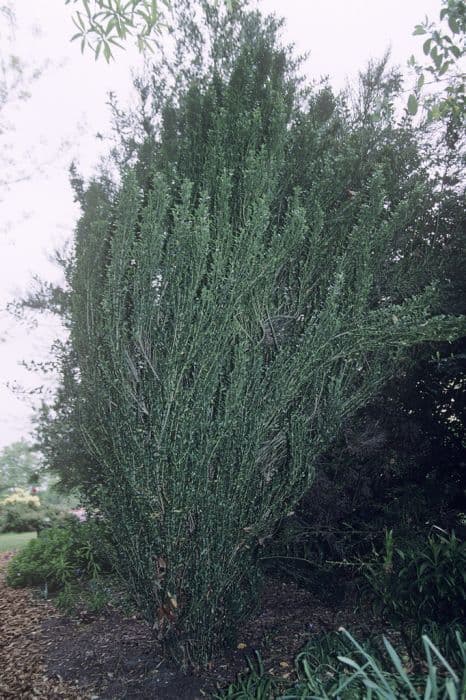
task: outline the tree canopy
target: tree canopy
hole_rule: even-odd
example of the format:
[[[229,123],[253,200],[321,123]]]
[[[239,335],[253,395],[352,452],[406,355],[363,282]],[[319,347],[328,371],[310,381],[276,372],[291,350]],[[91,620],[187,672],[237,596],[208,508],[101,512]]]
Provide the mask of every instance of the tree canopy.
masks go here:
[[[30,445],[25,440],[21,440],[4,447],[0,453],[0,492],[4,491],[9,488],[25,487],[33,483],[36,479],[41,465],[41,461]]]

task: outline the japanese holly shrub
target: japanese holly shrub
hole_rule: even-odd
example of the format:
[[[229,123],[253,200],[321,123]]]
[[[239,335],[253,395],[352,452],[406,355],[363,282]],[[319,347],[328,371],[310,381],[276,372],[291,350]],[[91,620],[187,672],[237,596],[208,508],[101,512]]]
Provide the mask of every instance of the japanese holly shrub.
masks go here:
[[[92,464],[81,486],[91,504],[98,508],[112,533],[115,567],[167,651],[181,664],[205,664],[217,647],[234,637],[235,626],[256,601],[258,581],[257,553],[261,544],[312,483],[316,458],[331,445],[342,424],[382,388],[413,344],[427,340],[456,338],[463,319],[435,316],[435,289],[416,283],[426,247],[418,229],[429,206],[428,179],[422,169],[394,175],[389,145],[361,158],[356,128],[344,109],[328,98],[327,109],[300,90],[291,56],[277,44],[275,21],[262,21],[256,14],[239,14],[237,37],[202,75],[167,97],[132,167],[122,167],[120,184],[110,193],[102,181],[92,182],[83,198],[84,214],[78,226],[71,283],[71,344],[77,359],[76,415]],[[346,192],[358,172],[357,189]]]

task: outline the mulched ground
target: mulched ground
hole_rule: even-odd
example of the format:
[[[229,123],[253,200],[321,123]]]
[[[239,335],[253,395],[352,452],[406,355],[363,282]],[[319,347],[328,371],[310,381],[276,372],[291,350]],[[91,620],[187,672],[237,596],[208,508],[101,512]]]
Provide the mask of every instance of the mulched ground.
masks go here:
[[[89,697],[84,691],[77,690],[74,684],[64,683],[58,678],[53,679],[46,675],[41,626],[44,620],[53,618],[56,613],[52,605],[45,601],[35,600],[30,590],[13,590],[5,585],[3,574],[4,566],[12,554],[0,553],[0,700],[59,699],[74,700],[79,698],[83,700]]]
[[[255,649],[261,653],[265,669],[274,675],[292,679],[294,674],[293,661],[297,653],[312,634],[338,629],[340,625],[352,627],[358,624],[351,607],[343,605],[337,610],[323,606],[309,593],[292,585],[272,580],[264,594],[258,612],[241,631],[238,641],[239,648],[213,660],[209,670],[197,676],[186,675],[169,666],[159,654],[147,625],[135,616],[125,616],[115,608],[109,607],[95,616],[84,611],[75,617],[60,616],[51,603],[38,599],[30,590],[14,590],[5,586],[0,574],[0,700],[39,698],[96,700],[125,699],[195,700],[212,696],[216,690],[228,684],[247,666],[247,657],[253,657]]]

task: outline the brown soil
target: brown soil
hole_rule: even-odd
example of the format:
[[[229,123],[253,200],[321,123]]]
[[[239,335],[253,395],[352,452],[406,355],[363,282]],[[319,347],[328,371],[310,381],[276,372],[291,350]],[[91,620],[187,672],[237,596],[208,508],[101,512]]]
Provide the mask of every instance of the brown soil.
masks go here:
[[[165,663],[154,646],[148,625],[137,619],[124,617],[114,609],[98,616],[86,616],[85,621],[65,617],[53,618],[43,624],[43,638],[47,649],[45,656],[48,675],[68,680],[78,680],[80,687],[92,688],[95,697],[104,700],[116,698],[134,699],[195,700],[201,697],[201,681],[195,677],[182,674]]]
[[[268,588],[264,593],[259,610],[240,632],[237,648],[213,660],[209,669],[196,676],[182,674],[164,661],[155,645],[148,624],[134,616],[126,616],[110,606],[96,616],[85,612],[75,617],[59,615],[51,603],[38,599],[29,591],[9,589],[0,579],[0,648],[2,663],[0,667],[0,699],[9,700],[15,698],[125,699],[192,700],[209,697],[233,680],[247,665],[247,658],[253,658],[255,650],[260,652],[266,670],[277,676],[292,679],[294,675],[293,661],[301,646],[315,633],[337,629],[341,625],[352,626],[357,622],[347,606],[337,611],[324,607],[309,593],[294,586],[271,580]]]

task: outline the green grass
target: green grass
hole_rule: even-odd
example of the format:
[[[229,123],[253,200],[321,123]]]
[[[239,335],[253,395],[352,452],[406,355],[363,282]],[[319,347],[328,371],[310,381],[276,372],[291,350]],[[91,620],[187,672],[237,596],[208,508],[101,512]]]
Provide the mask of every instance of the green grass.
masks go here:
[[[18,550],[25,546],[29,541],[37,536],[35,532],[24,532],[22,533],[10,533],[0,534],[0,552]]]

